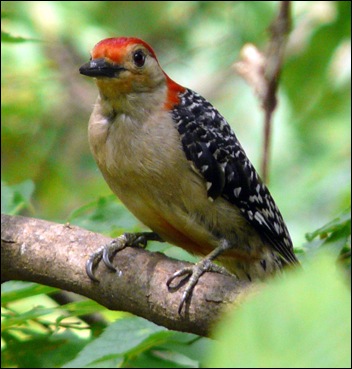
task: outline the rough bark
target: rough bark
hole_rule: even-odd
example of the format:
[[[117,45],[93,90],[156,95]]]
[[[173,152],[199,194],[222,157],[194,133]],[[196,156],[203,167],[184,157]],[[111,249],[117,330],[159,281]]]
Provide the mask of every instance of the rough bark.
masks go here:
[[[251,284],[234,278],[214,273],[205,273],[201,278],[181,315],[177,312],[184,287],[174,292],[169,291],[165,282],[174,272],[188,265],[187,263],[171,259],[160,253],[154,253],[138,248],[127,247],[116,255],[113,262],[118,268],[117,273],[108,270],[104,264],[100,263],[95,271],[100,283],[92,282],[86,274],[85,265],[89,255],[112,239],[68,224],[64,225],[27,217],[2,215],[1,250],[1,280],[21,280],[35,282],[74,292],[94,300],[109,309],[127,311],[171,329],[204,335],[208,335],[211,328],[218,319],[221,312],[231,304],[239,305],[253,288]]]

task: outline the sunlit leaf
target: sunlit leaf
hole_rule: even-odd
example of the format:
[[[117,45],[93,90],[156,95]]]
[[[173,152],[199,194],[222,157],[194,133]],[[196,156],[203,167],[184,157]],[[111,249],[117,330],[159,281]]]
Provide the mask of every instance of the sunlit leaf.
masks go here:
[[[334,258],[321,258],[311,265],[307,264],[303,270],[289,275],[281,279],[277,278],[273,282],[240,308],[227,315],[216,329],[215,337],[216,341],[209,355],[209,367],[232,367],[249,368],[268,367],[295,368],[303,367],[332,368],[349,367],[351,358],[351,301],[350,292],[340,271],[336,270]]]

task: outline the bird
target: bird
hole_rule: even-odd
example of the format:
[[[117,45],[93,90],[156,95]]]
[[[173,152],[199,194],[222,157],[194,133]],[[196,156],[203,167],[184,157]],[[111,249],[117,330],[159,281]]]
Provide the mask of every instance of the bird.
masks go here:
[[[288,229],[273,198],[250,161],[230,125],[214,106],[198,93],[175,82],[163,70],[152,47],[147,42],[135,37],[116,37],[104,39],[96,44],[92,50],[90,60],[79,68],[79,72],[83,75],[94,78],[98,89],[98,97],[89,121],[88,133],[90,148],[98,167],[111,190],[121,201],[151,232],[125,235],[128,245],[146,244],[148,240],[165,241],[203,257],[198,263],[175,272],[165,283],[170,289],[177,279],[183,276],[187,281],[179,307],[179,314],[203,273],[214,272],[233,275],[240,280],[252,281],[263,280],[279,272],[285,267],[299,264]],[[118,247],[113,243],[91,255],[86,266],[88,276],[95,281],[93,269],[102,258],[108,268],[115,270],[110,259]]]

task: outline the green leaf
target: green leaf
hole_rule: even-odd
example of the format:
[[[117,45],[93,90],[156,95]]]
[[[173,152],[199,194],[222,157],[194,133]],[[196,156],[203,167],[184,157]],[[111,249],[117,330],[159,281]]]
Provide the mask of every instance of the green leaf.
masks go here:
[[[95,232],[111,232],[119,234],[128,231],[135,230],[139,222],[122,204],[117,201],[115,195],[110,195],[105,197],[102,197],[77,209],[69,216],[68,221],[71,223]]]
[[[17,339],[17,337],[6,334],[6,347],[2,352],[2,367],[8,367],[9,360],[13,363],[13,367],[24,368],[55,368],[60,367],[69,360],[73,359],[86,343],[86,341],[66,329],[64,332],[56,333],[49,336],[45,335],[42,338],[39,334],[36,338],[33,337],[29,340]]]
[[[106,308],[96,302],[92,300],[86,299],[88,300],[83,300],[77,301],[70,303],[65,304],[58,307],[58,310],[66,311],[68,312],[70,317],[77,316],[92,314],[103,311],[106,311]]]
[[[209,351],[209,349],[213,343],[211,339],[187,333],[175,332],[175,335],[165,343],[157,347],[153,350],[154,356],[158,355],[158,358],[166,359],[170,360],[179,367],[203,367],[203,362]]]
[[[34,308],[22,313],[17,313],[13,312],[12,317],[8,316],[5,321],[4,319],[2,322],[2,331],[7,330],[12,328],[21,327],[19,326],[24,325],[30,320],[36,320],[46,315],[53,314],[51,313],[55,312],[55,308],[49,308],[51,307],[46,308],[39,306],[38,307],[34,307]]]
[[[2,30],[1,31],[1,42],[14,43],[20,43],[32,41],[36,41],[38,40],[23,38],[24,37],[14,36],[9,33]]]
[[[341,215],[317,230],[305,236],[309,242],[303,247],[308,251],[303,257],[310,259],[315,258],[322,248],[335,256],[335,258],[343,262],[346,270],[350,271],[351,265],[351,215],[350,208],[347,208]]]
[[[331,368],[350,367],[351,359],[351,305],[350,292],[340,272],[335,268],[334,259],[326,256],[317,260],[312,264],[307,264],[305,269],[274,280],[259,293],[248,301],[239,309],[233,311],[224,318],[215,331],[216,342],[211,350],[208,363],[210,367],[276,367]]]
[[[137,368],[199,368],[198,364],[188,358],[174,352],[155,349],[141,354],[134,359],[128,361],[128,367]]]
[[[328,234],[342,230],[345,230],[351,232],[351,208],[348,208],[338,217],[333,220],[322,227],[311,233],[307,233],[306,236],[307,240],[310,241],[319,236],[322,238],[326,238]]]
[[[32,210],[32,206],[30,201],[32,197],[35,187],[33,181],[27,180],[23,182],[16,185],[8,185],[1,181],[1,212],[7,214],[13,215],[18,214],[24,209],[28,209]]]
[[[42,294],[46,294],[51,293],[57,291],[57,289],[52,287],[45,286],[30,282],[14,281],[9,281],[1,285],[1,299],[2,305],[8,304],[8,303],[19,300],[24,298],[31,297]]]
[[[64,366],[68,368],[87,367],[105,367],[111,360],[116,363],[122,363],[125,355],[132,356],[137,355],[147,350],[151,347],[166,341],[166,340],[175,333],[139,317],[132,317],[119,320],[107,327],[103,333],[96,339],[86,346],[74,360]]]

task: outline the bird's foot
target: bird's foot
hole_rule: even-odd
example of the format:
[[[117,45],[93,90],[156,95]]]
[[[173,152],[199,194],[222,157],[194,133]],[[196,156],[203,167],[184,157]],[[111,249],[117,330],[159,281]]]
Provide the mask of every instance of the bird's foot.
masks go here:
[[[169,290],[178,290],[182,285],[186,284],[185,290],[184,290],[178,310],[178,313],[180,316],[184,305],[188,301],[192,294],[194,288],[198,282],[201,276],[206,272],[213,272],[230,276],[234,276],[223,267],[213,263],[210,258],[207,257],[190,267],[184,268],[176,272],[167,280],[166,284]],[[174,279],[184,276],[176,285],[173,285]]]
[[[153,232],[142,232],[138,233],[126,233],[100,248],[95,252],[91,254],[86,264],[86,272],[88,276],[92,281],[99,282],[99,280],[95,277],[94,272],[95,268],[102,259],[107,268],[115,272],[117,271],[117,268],[112,264],[112,260],[115,254],[120,251],[127,247],[139,247],[144,248],[147,246],[147,242],[152,240],[155,241],[163,242],[159,235]]]

